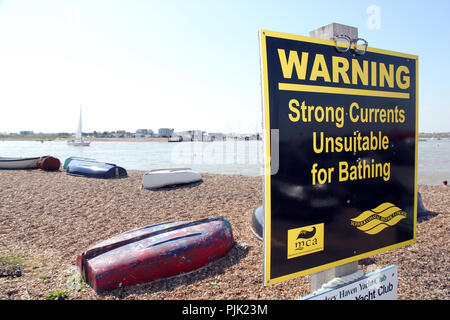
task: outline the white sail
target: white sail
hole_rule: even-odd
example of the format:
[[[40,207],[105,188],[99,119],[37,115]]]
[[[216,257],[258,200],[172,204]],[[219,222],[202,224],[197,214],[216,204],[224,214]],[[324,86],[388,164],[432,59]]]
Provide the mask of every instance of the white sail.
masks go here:
[[[88,146],[90,145],[90,141],[83,141],[82,136],[82,121],[81,108],[81,104],[80,106],[80,111],[78,124],[77,129],[75,134],[75,138],[76,139],[67,141],[67,142],[69,145],[78,146]]]
[[[82,140],[82,126],[81,109],[81,104],[80,106],[80,110],[78,126],[76,131],[75,138],[77,140]]]

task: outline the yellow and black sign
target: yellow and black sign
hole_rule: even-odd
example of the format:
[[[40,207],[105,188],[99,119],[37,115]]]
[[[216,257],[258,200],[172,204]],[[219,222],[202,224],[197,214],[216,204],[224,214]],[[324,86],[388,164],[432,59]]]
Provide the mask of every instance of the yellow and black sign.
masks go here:
[[[315,225],[288,230],[288,241],[287,248],[288,246],[287,258],[289,259],[323,250],[324,236],[323,227],[323,223]]]
[[[401,220],[407,218],[407,213],[401,210],[401,209],[390,203],[386,202],[371,210],[365,211],[356,217],[351,220],[351,225],[354,226],[368,234],[376,234],[380,232],[384,229],[390,226],[394,226],[396,224]]]
[[[418,56],[370,48],[362,55],[357,55],[353,49],[343,53],[337,50],[333,41],[266,31],[260,31],[265,137],[265,188],[264,275],[266,284],[272,284],[360,259],[415,242],[417,199],[417,120]]]

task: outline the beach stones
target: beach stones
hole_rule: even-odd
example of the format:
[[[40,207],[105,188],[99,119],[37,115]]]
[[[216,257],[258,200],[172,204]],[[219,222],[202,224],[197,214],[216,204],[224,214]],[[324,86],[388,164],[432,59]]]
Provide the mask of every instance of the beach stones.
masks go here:
[[[22,274],[22,270],[20,266],[20,265],[8,263],[1,260],[0,261],[0,278],[3,277],[9,277],[13,278],[16,277],[20,277]]]

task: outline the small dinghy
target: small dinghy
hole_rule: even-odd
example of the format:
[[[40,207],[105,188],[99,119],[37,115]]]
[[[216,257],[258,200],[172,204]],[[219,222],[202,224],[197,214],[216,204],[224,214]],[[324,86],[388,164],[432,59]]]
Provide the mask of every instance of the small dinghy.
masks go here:
[[[67,158],[64,162],[64,165],[63,166],[64,170],[66,170],[69,163],[73,160],[85,160],[93,162],[96,162],[96,160],[91,158],[75,157],[71,157]]]
[[[77,264],[84,279],[96,292],[100,292],[176,275],[197,269],[225,256],[234,245],[234,241],[230,224],[224,217],[218,217],[191,222],[183,221],[151,225],[126,232],[104,241],[93,246],[77,257]]]
[[[255,209],[252,215],[252,219],[251,224],[252,230],[258,239],[263,240],[264,220],[264,215],[263,206],[261,205]]]
[[[38,164],[37,164],[40,157],[26,158],[3,157],[2,157],[0,157],[0,169],[34,169],[38,168]]]
[[[37,165],[40,169],[48,171],[54,171],[59,170],[61,164],[59,159],[54,157],[48,156],[44,157],[42,157],[37,161]]]
[[[126,177],[128,172],[125,169],[114,164],[104,163],[92,161],[73,159],[75,160],[70,161],[67,167],[66,172],[68,174],[76,176],[83,176],[87,177],[108,179]]]
[[[180,185],[202,181],[201,175],[189,168],[180,168],[178,169],[163,169],[153,170],[147,173],[143,177],[142,188],[149,189],[154,189],[176,185]]]

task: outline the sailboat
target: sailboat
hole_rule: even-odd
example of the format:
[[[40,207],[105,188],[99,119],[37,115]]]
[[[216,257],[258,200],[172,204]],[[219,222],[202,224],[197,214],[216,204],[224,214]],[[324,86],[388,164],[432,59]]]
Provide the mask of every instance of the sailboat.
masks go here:
[[[67,142],[69,145],[78,146],[88,146],[90,145],[90,141],[83,141],[82,136],[82,129],[81,110],[81,104],[80,106],[80,112],[78,125],[77,130],[75,134],[75,139],[67,141]]]

